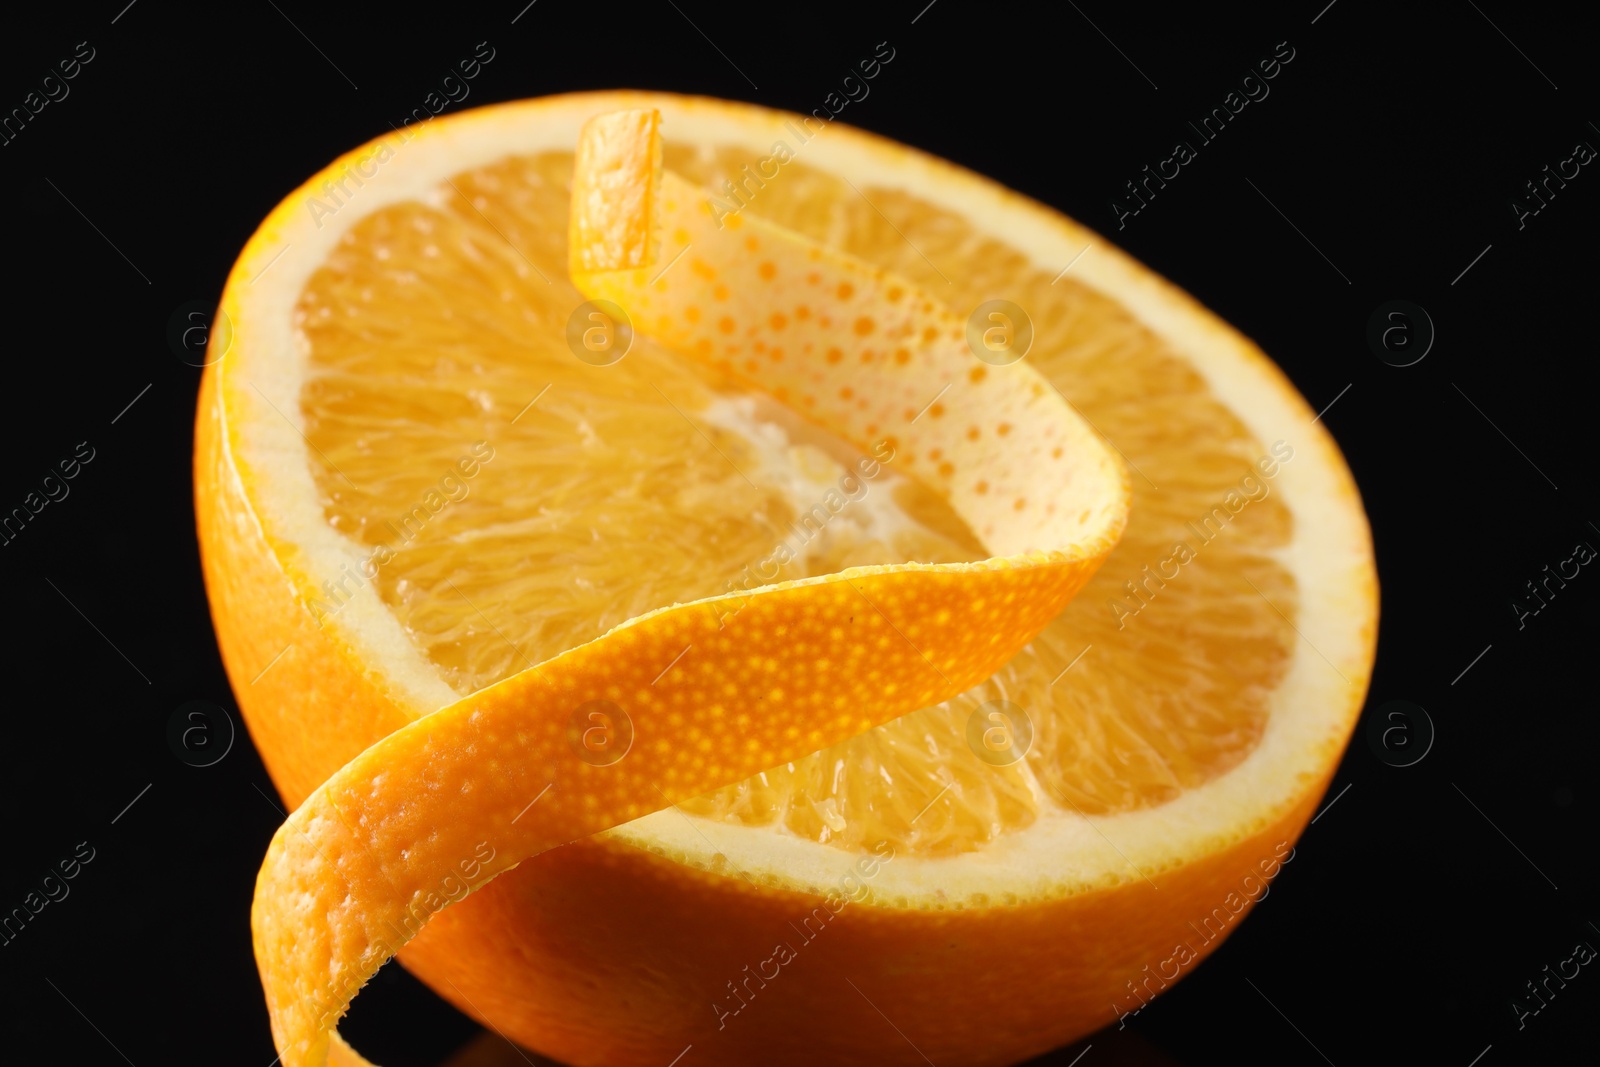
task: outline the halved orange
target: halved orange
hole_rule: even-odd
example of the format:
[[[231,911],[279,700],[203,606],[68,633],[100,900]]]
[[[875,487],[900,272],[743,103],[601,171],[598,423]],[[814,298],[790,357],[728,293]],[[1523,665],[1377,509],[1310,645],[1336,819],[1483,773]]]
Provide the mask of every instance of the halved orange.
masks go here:
[[[1006,456],[1032,455],[1031,423],[988,420],[913,438],[962,415],[955,389],[869,422],[899,351],[873,315],[850,354],[787,347],[802,309],[820,319],[855,300],[757,256],[730,281],[728,257],[701,258],[669,231],[634,263],[684,300],[636,316],[633,345],[618,363],[582,360],[566,338],[584,297],[567,277],[572,148],[584,123],[603,111],[660,109],[666,171],[705,189],[726,231],[774,227],[902,278],[958,324],[995,299],[1025,311],[1033,340],[1021,364],[970,358],[962,388],[982,391],[1016,370],[1043,377],[1127,463],[1134,500],[1122,541],[1072,603],[999,671],[955,695],[961,674],[922,683],[944,700],[852,738],[844,718],[831,746],[692,799],[666,786],[654,813],[537,856],[439,913],[400,958],[454,1004],[516,1040],[573,1064],[693,1061],[1012,1063],[1106,1024],[1192,970],[1277,872],[1321,795],[1362,704],[1375,639],[1376,589],[1368,530],[1350,475],[1328,435],[1270,361],[1189,299],[1069,220],[954,167],[858,132],[747,106],[638,92],[560,97],[468,112],[350,153],[281,204],[239,258],[224,299],[234,343],[205,379],[197,428],[197,511],[218,636],[250,730],[284,798],[297,806],[325,782],[382,779],[385,755],[448,733],[479,690],[526,693],[617,625],[667,606],[737,593],[731,628],[760,619],[761,599],[743,590],[861,567],[982,561],[1014,528],[972,529],[974,500],[992,511]],[[909,697],[875,688],[870,666],[850,683],[858,719],[879,719]],[[837,649],[823,639],[791,652],[784,668],[833,678]],[[783,389],[773,374],[826,367],[827,396]],[[897,439],[873,478],[842,482],[876,440]],[[711,759],[743,752],[749,723],[703,739]],[[772,695],[773,713],[803,718],[814,694],[802,685]],[[1013,518],[1045,509],[1050,493],[1007,497]],[[423,782],[387,782],[395,806]],[[692,646],[662,672],[696,670]],[[1013,763],[1019,722],[1033,736]]]

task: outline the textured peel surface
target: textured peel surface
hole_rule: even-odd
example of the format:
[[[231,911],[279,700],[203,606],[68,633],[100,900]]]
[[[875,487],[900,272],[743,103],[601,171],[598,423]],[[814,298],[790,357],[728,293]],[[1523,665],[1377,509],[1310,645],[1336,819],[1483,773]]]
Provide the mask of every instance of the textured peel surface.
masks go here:
[[[579,143],[572,201],[570,269],[584,295],[620,304],[635,327],[684,355],[718,364],[860,448],[886,447],[905,471],[935,488],[992,555],[978,562],[875,564],[795,581],[761,585],[640,614],[600,637],[506,678],[388,736],[355,758],[314,792],[276,833],[258,879],[253,916],[256,952],[278,1049],[288,1067],[359,1061],[333,1029],[360,986],[438,910],[531,856],[843,742],[896,717],[953,698],[992,675],[1058,614],[1109,553],[1126,524],[1129,492],[1122,466],[1087,425],[1036,370],[1018,362],[974,379],[964,324],[913,282],[747,214],[735,226],[722,225],[695,186],[662,171],[658,121],[653,112],[623,112],[592,119]],[[582,732],[595,706],[626,722],[627,757],[605,764],[584,756]],[[777,276],[798,277],[832,297],[825,311],[799,316]],[[730,345],[765,341],[767,357],[734,365]],[[691,258],[683,276],[668,273],[677,259]]]

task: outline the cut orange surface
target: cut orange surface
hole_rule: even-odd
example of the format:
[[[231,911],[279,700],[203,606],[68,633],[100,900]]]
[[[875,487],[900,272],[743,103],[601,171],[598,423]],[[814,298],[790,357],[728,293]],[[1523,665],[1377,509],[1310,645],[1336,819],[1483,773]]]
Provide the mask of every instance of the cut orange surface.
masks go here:
[[[818,131],[759,108],[649,94],[571,96],[469,112],[354,152],[283,203],[240,257],[225,297],[233,348],[206,375],[197,427],[197,508],[218,634],[249,727],[279,788],[297,810],[263,872],[302,892],[260,954],[367,974],[382,958],[351,942],[295,945],[297,931],[358,929],[372,915],[338,915],[346,890],[398,902],[493,838],[471,881],[563,840],[436,915],[400,958],[458,1007],[531,1047],[573,1064],[669,1062],[691,1044],[696,1062],[1014,1062],[1109,1023],[1193,968],[1281,864],[1324,788],[1363,700],[1375,632],[1376,592],[1365,516],[1337,449],[1282,377],[1248,342],[1086,230],[961,170],[840,126]],[[634,749],[607,767],[573,757],[565,680],[593,677],[599,690],[685,686],[686,703],[631,709]],[[1023,308],[1034,334],[1025,360],[980,360],[966,344],[968,316],[993,299]],[[855,582],[881,608],[799,643],[769,636],[784,611],[823,612]],[[590,299],[627,307],[634,337],[621,360],[585,344]],[[598,142],[573,191],[573,148],[586,121],[637,108]],[[1121,540],[1065,612],[1055,613],[1116,537],[1124,470],[1134,497]],[[349,852],[302,847],[320,809]],[[778,139],[795,150],[774,179],[747,180]],[[316,1062],[315,1016],[284,1062]],[[327,180],[350,174],[341,203],[311,207]],[[781,672],[785,684],[758,689],[743,672]],[[289,985],[274,1014],[308,1013]]]

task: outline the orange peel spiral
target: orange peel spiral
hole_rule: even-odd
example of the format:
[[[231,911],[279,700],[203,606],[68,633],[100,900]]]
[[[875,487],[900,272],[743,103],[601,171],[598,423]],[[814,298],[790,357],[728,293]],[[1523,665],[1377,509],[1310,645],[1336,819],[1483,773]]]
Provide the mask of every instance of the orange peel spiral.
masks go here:
[[[578,148],[569,232],[571,276],[584,295],[620,305],[631,323],[689,358],[712,360],[847,440],[891,446],[898,464],[943,494],[994,555],[983,562],[870,566],[663,607],[399,729],[357,756],[312,793],[276,832],[259,875],[252,914],[255,949],[276,1044],[285,1067],[364,1063],[334,1027],[362,985],[438,911],[529,858],[847,739],[913,710],[954,697],[998,669],[1061,610],[1112,550],[1126,522],[1130,491],[1121,464],[1051,385],[1022,361],[997,367],[974,358],[964,322],[911,282],[749,215],[720,215],[702,190],[661,169],[660,118],[653,110],[599,115],[584,128]],[[574,715],[595,700],[620,710],[631,729],[626,758],[604,765],[578,757],[573,745]]]

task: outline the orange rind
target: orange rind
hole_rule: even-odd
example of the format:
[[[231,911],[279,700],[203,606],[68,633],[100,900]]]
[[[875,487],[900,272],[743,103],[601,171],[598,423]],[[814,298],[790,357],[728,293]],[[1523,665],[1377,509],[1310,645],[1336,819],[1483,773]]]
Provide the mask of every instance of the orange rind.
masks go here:
[[[278,1049],[285,1067],[318,1067],[327,1062],[335,1025],[360,987],[441,909],[527,859],[849,739],[906,712],[950,699],[991,675],[1056,615],[1110,552],[1126,520],[1129,487],[1115,458],[1054,390],[1025,364],[974,383],[963,324],[910,282],[758,220],[723,230],[694,186],[661,171],[657,114],[625,112],[593,119],[580,139],[574,183],[571,260],[574,280],[587,295],[625,302],[671,348],[706,353],[714,335],[792,340],[796,358],[762,360],[748,377],[778,397],[804,392],[803,409],[843,437],[863,443],[880,427],[913,470],[934,482],[1000,555],[982,563],[875,565],[660,609],[396,731],[344,766],[300,805],[275,835],[258,879],[253,915],[256,952]],[[596,702],[619,708],[632,727],[628,759],[600,767],[579,757],[567,737],[573,712]],[[648,277],[659,267],[654,247],[683,255],[694,245],[694,270],[729,287],[715,328],[687,311],[710,290]],[[783,325],[777,274],[816,276],[818,312]],[[875,400],[868,408],[816,402],[848,381]],[[950,410],[922,422],[914,401],[932,388]],[[953,469],[943,475],[916,457],[939,449]],[[1016,429],[971,439],[963,429],[972,424]]]

